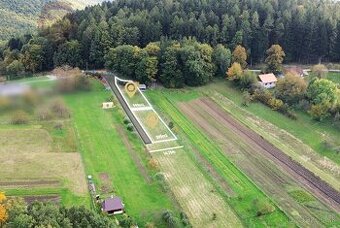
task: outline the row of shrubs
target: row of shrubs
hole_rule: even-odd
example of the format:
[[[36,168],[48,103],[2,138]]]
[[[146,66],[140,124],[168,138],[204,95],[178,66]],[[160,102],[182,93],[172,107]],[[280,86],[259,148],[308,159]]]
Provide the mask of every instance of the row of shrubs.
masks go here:
[[[256,88],[251,95],[247,92],[244,93],[244,100],[243,105],[245,105],[245,106],[250,102],[257,101],[262,103],[266,105],[272,109],[272,110],[277,111],[283,114],[292,119],[296,120],[297,118],[296,114],[292,111],[288,105],[284,103],[281,99],[275,98],[272,93],[268,90],[260,88]]]

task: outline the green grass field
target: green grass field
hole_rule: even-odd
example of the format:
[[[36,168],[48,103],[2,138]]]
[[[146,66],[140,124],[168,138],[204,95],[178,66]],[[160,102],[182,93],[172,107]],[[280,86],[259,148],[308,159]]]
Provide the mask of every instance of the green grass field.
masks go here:
[[[336,83],[340,84],[340,73],[330,72],[329,72],[326,78]]]
[[[117,108],[113,110],[101,110],[101,103],[111,96],[111,93],[103,90],[99,85],[97,89],[91,92],[79,93],[65,96],[68,105],[72,111],[72,117],[79,139],[79,145],[85,168],[87,174],[92,175],[98,188],[107,182],[114,189],[114,193],[122,198],[126,206],[127,213],[136,218],[139,225],[145,225],[145,222],[156,221],[158,226],[161,225],[159,218],[161,214],[166,208],[176,212],[176,207],[173,202],[167,194],[162,192],[160,187],[156,182],[147,180],[147,176],[143,176],[140,169],[145,168],[146,156],[142,143],[138,137],[129,133],[124,129],[122,124],[124,116],[121,110]],[[138,167],[135,162],[136,159],[141,161],[142,167]],[[103,181],[103,175],[110,180]],[[131,157],[132,152],[136,158]]]
[[[191,145],[199,151],[206,160],[208,160],[217,171],[226,181],[236,195],[236,197],[229,197],[226,199],[229,204],[234,210],[243,223],[247,226],[257,227],[270,226],[274,226],[278,224],[282,224],[282,226],[289,226],[291,223],[286,215],[282,211],[277,208],[274,212],[260,217],[256,216],[256,210],[253,205],[255,199],[262,201],[269,200],[243,173],[241,173],[223,154],[223,153],[217,145],[203,133],[180,112],[176,106],[177,101],[189,100],[198,96],[199,94],[187,92],[181,90],[177,92],[171,91],[152,90],[147,92],[147,95],[155,106],[161,110],[164,115],[165,115],[175,123],[175,127],[178,134],[183,143]]]
[[[52,131],[53,127],[47,128],[52,123],[42,122],[38,123],[32,122],[31,124],[16,126],[5,123],[0,124],[0,162],[2,165],[0,171],[0,189],[4,191],[9,196],[20,196],[24,197],[37,195],[44,196],[53,194],[59,196],[62,203],[67,206],[78,205],[90,206],[90,202],[87,190],[83,166],[80,155],[74,149],[67,151],[67,147],[61,135],[57,141]],[[65,133],[65,137],[70,136],[70,143],[73,143],[71,134]],[[0,116],[1,119],[5,116]],[[66,131],[70,128],[65,128]]]

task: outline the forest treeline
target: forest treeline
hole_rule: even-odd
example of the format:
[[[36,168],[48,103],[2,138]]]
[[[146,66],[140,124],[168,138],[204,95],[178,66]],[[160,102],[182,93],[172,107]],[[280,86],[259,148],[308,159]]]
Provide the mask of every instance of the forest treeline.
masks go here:
[[[248,64],[259,63],[264,61],[266,57],[266,50],[273,44],[281,44],[286,54],[285,62],[314,63],[320,60],[327,61],[340,61],[340,3],[331,1],[297,0],[280,1],[276,0],[176,0],[119,0],[111,2],[107,2],[69,14],[50,27],[42,29],[35,35],[28,35],[12,39],[0,48],[0,56],[1,60],[0,71],[10,73],[14,69],[23,69],[33,72],[49,70],[66,62],[70,65],[89,69],[105,67],[105,57],[111,49],[120,45],[130,45],[144,47],[148,44],[163,39],[181,40],[185,37],[195,37],[199,42],[208,44],[214,48],[220,43],[232,51],[239,44],[246,48]]]

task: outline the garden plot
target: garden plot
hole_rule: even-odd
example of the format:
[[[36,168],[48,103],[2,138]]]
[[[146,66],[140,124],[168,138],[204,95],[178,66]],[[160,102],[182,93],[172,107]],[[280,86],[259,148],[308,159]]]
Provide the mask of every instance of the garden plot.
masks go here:
[[[132,82],[132,81],[120,79],[116,77],[115,80],[115,85],[122,96],[125,102],[132,113],[136,119],[143,129],[143,130],[150,139],[152,144],[168,142],[177,140],[177,138],[164,121],[158,114],[144,95],[136,85],[136,89],[129,93],[126,88],[126,84]]]
[[[214,103],[207,99],[202,98],[193,101],[182,103],[179,105],[183,113],[184,113],[209,135],[215,142],[219,144],[227,156],[239,167],[259,186],[280,205],[283,210],[293,218],[296,222],[302,226],[322,226],[321,223],[332,224],[327,218],[331,218],[338,219],[336,213],[332,212],[318,200],[311,196],[310,202],[305,202],[301,203],[291,197],[289,188],[293,186],[303,186],[303,181],[301,177],[293,179],[290,175],[291,172],[286,169],[277,167],[274,161],[261,152],[264,149],[251,141],[251,135],[242,135],[238,132],[246,129],[239,125],[225,113]],[[298,192],[305,195],[309,194],[304,189]],[[319,217],[313,214],[317,212],[313,208],[317,208]],[[324,216],[319,215],[321,210]],[[263,142],[259,140],[255,142]],[[301,197],[299,193],[298,197]]]

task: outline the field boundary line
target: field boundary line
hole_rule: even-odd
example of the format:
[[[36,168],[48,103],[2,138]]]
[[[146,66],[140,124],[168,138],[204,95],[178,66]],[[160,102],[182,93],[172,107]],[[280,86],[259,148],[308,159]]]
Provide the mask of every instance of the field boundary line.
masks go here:
[[[161,149],[154,150],[148,151],[151,153],[160,152],[164,151],[173,150],[181,149],[185,146],[176,146],[178,147],[173,147]]]
[[[162,140],[158,140],[154,141],[150,136],[148,132],[144,126],[141,120],[135,114],[133,110],[133,107],[130,107],[130,105],[126,99],[119,86],[117,82],[118,80],[124,82],[130,82],[131,80],[122,79],[118,77],[115,76],[115,85],[119,92],[123,98],[127,105],[127,106],[135,117],[136,119],[139,123],[146,134],[149,138],[152,144],[178,140],[177,136],[176,136],[164,121],[157,112],[145,96],[141,90],[137,87],[137,89],[149,106],[148,108],[150,108],[147,110],[152,110],[157,116],[162,123],[171,134],[173,138],[172,139]]]
[[[135,112],[142,111],[146,111],[153,110],[152,107],[146,106],[148,107],[141,107],[135,108],[131,108],[131,111]]]
[[[115,77],[115,85],[118,91],[121,95],[131,112],[136,119],[143,130],[150,140],[153,145],[154,142],[152,138],[149,134],[147,130],[146,130],[144,126],[141,122],[137,115],[132,111],[130,106],[124,95],[121,91],[117,82],[117,79],[122,81],[124,82],[128,82],[131,80],[127,80],[121,79],[117,77]]]

